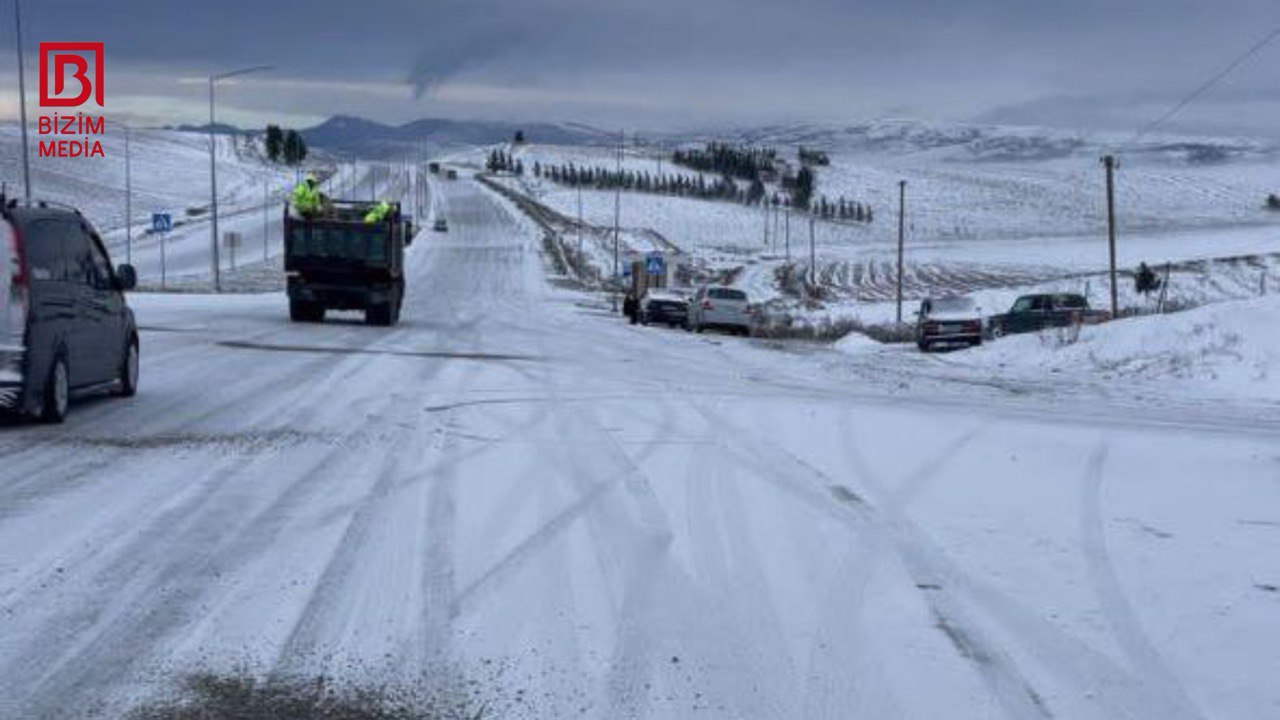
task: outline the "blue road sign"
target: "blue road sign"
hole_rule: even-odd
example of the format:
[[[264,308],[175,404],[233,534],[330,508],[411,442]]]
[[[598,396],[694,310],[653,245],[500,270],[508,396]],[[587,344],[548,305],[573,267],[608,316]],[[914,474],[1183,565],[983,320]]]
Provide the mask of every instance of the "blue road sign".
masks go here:
[[[173,226],[171,213],[152,213],[152,228],[153,232],[167,232],[171,231]]]
[[[665,263],[662,255],[654,253],[646,256],[646,272],[650,275],[660,275],[665,273]]]

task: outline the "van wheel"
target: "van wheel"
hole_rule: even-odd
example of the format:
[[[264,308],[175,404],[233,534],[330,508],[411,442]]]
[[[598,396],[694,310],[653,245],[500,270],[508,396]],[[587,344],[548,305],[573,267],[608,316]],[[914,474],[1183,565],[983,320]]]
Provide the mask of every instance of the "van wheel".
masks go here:
[[[44,394],[40,416],[41,421],[52,424],[61,424],[67,416],[70,394],[69,374],[66,360],[60,355],[55,358],[45,385]]]
[[[138,386],[140,357],[138,341],[136,337],[131,337],[126,345],[126,349],[122,362],[118,393],[121,397],[132,397],[136,395]]]
[[[366,310],[366,323],[370,325],[381,326],[390,326],[392,323],[392,305],[389,303],[371,307]]]

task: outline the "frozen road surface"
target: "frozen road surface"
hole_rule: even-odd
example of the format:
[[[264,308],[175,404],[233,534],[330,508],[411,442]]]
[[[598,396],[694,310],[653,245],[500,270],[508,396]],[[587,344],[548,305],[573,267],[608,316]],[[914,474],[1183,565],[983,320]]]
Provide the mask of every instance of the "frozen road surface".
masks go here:
[[[809,355],[749,341],[624,325],[594,298],[552,288],[544,280],[538,236],[481,188],[461,180],[440,185],[449,234],[422,233],[411,251],[404,323],[375,329],[341,314],[323,326],[290,325],[283,296],[135,296],[145,354],[141,392],[134,400],[94,399],[77,405],[65,426],[0,426],[0,719],[114,717],[198,671],[327,677],[337,684],[463,682],[491,718],[1154,718],[1280,718],[1280,419],[1254,416],[1236,423],[1229,407],[1171,413],[1017,397],[978,387],[937,398],[895,381],[891,367],[871,379],[851,380]]]

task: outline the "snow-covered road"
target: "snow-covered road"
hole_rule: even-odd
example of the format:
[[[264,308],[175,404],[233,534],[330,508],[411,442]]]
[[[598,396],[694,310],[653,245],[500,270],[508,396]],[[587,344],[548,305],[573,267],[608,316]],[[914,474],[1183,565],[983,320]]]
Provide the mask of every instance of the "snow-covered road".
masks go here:
[[[884,378],[828,372],[827,363],[751,342],[623,325],[599,300],[546,285],[536,233],[486,190],[467,180],[435,186],[452,231],[421,234],[409,255],[409,292],[401,326],[374,329],[342,315],[322,326],[289,325],[283,296],[136,296],[145,357],[139,397],[82,402],[63,427],[0,427],[0,719],[61,718],[93,706],[113,712],[199,668],[424,683],[445,672],[469,679],[494,718],[1264,718],[1280,714],[1280,422],[1206,410],[1208,419],[1142,416],[1131,409],[1057,410],[1048,399],[973,389],[938,402]]]

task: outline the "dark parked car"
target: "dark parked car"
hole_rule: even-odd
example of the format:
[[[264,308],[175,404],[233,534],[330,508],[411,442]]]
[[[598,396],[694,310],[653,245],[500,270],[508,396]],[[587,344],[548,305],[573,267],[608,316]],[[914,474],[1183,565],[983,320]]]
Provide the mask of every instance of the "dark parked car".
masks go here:
[[[917,346],[924,352],[943,347],[966,347],[980,345],[982,341],[983,325],[981,311],[972,299],[964,297],[928,298],[922,300],[918,313],[917,330]]]
[[[646,325],[653,324],[666,324],[670,327],[684,326],[688,318],[688,300],[685,296],[669,291],[651,291],[645,298],[641,307],[641,322]]]
[[[1008,313],[991,317],[988,322],[989,332],[994,337],[1012,334],[1034,332],[1046,329],[1084,324],[1095,324],[1109,320],[1109,313],[1090,309],[1086,298],[1082,295],[1069,293],[1023,295],[1018,298]]]
[[[447,219],[443,217],[437,217],[433,224],[433,231],[438,232],[448,232],[448,226]]]
[[[50,203],[21,204],[0,198],[0,409],[56,423],[64,420],[72,396],[109,391],[128,397],[136,393],[139,370],[139,341],[134,316],[123,295],[136,284],[136,272],[127,264],[113,270],[104,244],[89,222],[74,209]]]

